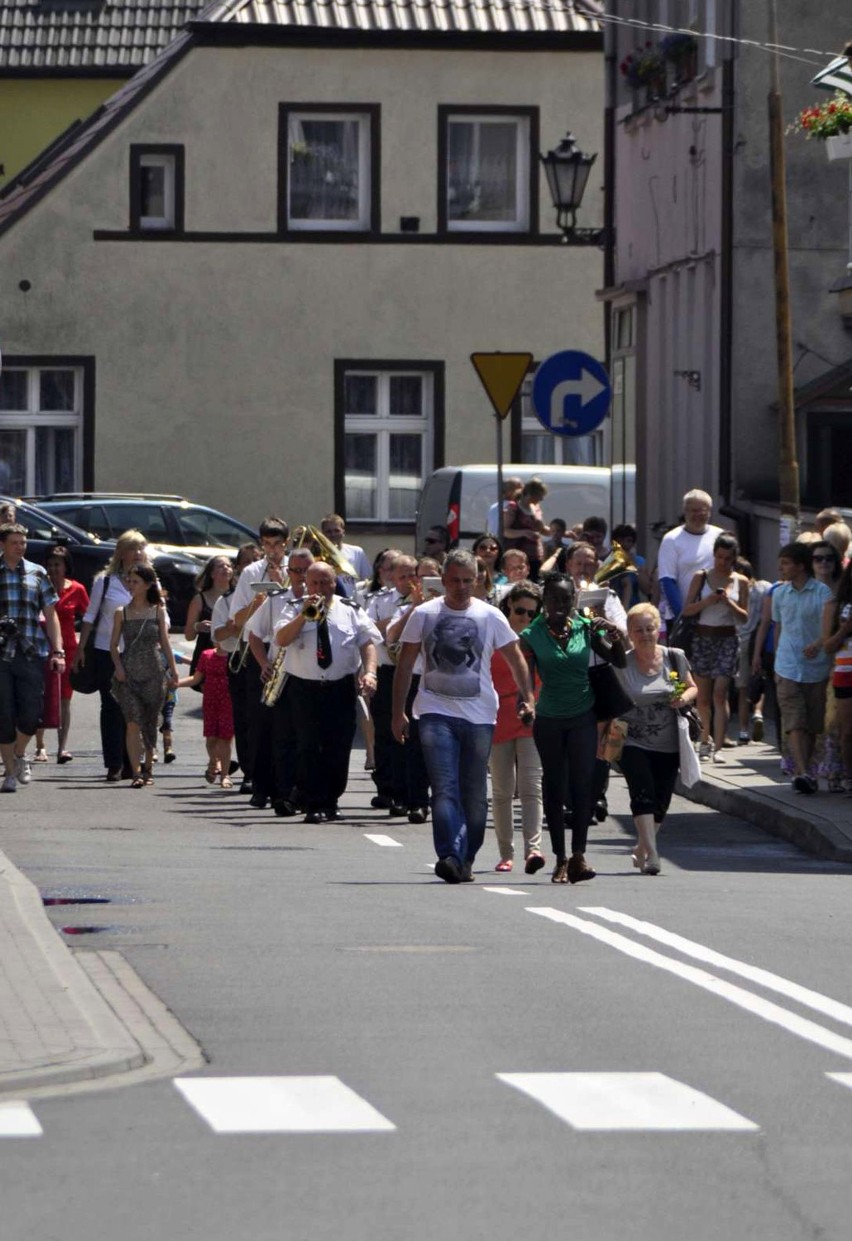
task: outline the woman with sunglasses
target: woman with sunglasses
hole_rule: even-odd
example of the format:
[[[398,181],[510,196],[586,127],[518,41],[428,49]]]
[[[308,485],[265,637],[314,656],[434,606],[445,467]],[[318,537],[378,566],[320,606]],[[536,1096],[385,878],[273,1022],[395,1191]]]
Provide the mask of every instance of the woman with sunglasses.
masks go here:
[[[488,534],[482,534],[474,541],[471,548],[472,554],[484,563],[486,570],[486,585],[489,602],[493,600],[495,585],[497,581],[502,553],[501,545],[495,536]]]
[[[513,801],[516,784],[521,807],[521,821],[524,844],[525,874],[534,874],[545,865],[541,844],[543,808],[541,764],[533,738],[532,729],[518,718],[517,687],[507,662],[499,650],[493,653],[491,664],[492,681],[499,698],[498,712],[489,764],[492,784],[492,811],[500,858],[495,868],[497,872],[510,872],[513,868],[514,853],[513,832]],[[527,581],[515,583],[499,604],[514,632],[519,635],[541,611],[541,591],[536,585]]]

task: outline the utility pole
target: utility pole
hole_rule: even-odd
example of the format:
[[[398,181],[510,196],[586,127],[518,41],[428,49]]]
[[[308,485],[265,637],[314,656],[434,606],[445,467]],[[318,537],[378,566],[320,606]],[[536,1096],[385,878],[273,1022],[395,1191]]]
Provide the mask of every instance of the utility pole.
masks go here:
[[[797,457],[793,373],[789,278],[785,153],[780,82],[780,59],[778,51],[777,0],[769,0],[769,43],[774,45],[770,65],[770,89],[768,98],[773,239],[779,408],[779,453],[780,541],[782,545],[796,538],[800,517],[799,465]]]

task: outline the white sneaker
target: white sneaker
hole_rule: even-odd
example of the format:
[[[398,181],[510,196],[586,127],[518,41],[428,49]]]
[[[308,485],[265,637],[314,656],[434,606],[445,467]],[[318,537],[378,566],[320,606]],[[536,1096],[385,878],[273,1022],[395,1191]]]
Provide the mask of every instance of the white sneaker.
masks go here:
[[[702,741],[699,746],[698,755],[700,761],[706,762],[710,760],[713,754],[713,744],[709,741]]]
[[[17,781],[14,775],[6,775],[0,788],[0,792],[5,793],[15,793],[17,790]]]
[[[16,756],[16,773],[17,781],[22,784],[26,784],[30,783],[32,777],[30,761],[25,756]]]

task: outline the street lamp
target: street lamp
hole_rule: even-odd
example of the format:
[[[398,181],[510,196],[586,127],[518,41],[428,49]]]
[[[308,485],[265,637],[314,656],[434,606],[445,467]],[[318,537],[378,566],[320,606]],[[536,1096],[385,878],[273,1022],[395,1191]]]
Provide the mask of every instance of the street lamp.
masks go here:
[[[563,245],[599,245],[604,241],[605,229],[585,229],[576,227],[576,214],[580,207],[592,166],[597,158],[597,154],[585,155],[577,148],[575,139],[569,131],[556,148],[539,157],[544,167],[553,204],[557,212],[557,224],[563,233]]]

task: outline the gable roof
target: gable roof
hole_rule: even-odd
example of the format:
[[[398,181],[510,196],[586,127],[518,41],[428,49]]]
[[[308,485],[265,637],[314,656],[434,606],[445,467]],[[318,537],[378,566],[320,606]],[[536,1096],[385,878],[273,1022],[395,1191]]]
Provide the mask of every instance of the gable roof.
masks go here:
[[[146,64],[164,48],[204,6],[204,0],[0,0],[0,75],[51,73],[87,73],[126,75]]]
[[[200,21],[264,26],[309,27],[343,30],[463,33],[581,32],[596,32],[601,29],[597,18],[604,9],[603,0],[217,0],[200,15]]]

